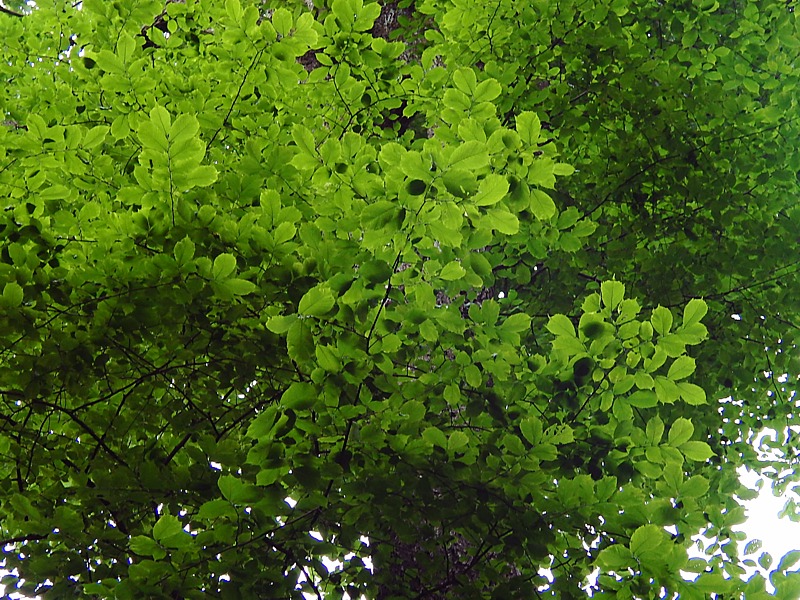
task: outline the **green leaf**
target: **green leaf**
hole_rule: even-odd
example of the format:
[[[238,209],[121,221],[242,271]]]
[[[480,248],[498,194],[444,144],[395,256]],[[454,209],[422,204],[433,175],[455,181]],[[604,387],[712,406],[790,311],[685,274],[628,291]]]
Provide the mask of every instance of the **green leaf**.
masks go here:
[[[181,523],[177,517],[167,514],[163,514],[153,527],[153,537],[155,541],[164,546],[169,547],[174,547],[176,539],[186,534]]]
[[[552,316],[551,316],[546,326],[547,330],[555,335],[560,336],[576,337],[576,334],[574,326],[568,317],[561,314],[557,314]]]
[[[301,299],[298,308],[298,312],[304,315],[320,317],[325,315],[331,311],[335,304],[335,299],[331,290],[321,284],[310,289]]]
[[[784,555],[779,562],[776,572],[785,572],[796,564],[800,559],[800,550],[793,550]]]
[[[540,138],[541,127],[541,123],[538,115],[532,112],[523,112],[516,116],[516,129],[521,139],[526,146],[531,147],[537,144]]]
[[[82,143],[82,146],[86,149],[94,148],[103,142],[109,130],[109,126],[97,126],[87,131]]]
[[[348,0],[334,0],[331,5],[331,10],[336,17],[339,24],[347,31],[351,30],[355,21],[356,13]]]
[[[658,341],[658,348],[664,352],[666,356],[676,358],[685,353],[685,343],[679,334],[673,334],[667,334],[661,337]]]
[[[247,436],[251,438],[258,439],[268,436],[272,431],[276,423],[278,413],[275,406],[269,407],[252,421],[247,430]]]
[[[149,537],[141,535],[131,537],[128,546],[132,552],[140,556],[149,556],[159,560],[166,556],[166,551],[153,539]]]
[[[292,138],[297,146],[299,148],[308,155],[316,156],[316,143],[313,134],[304,126],[300,124],[296,124],[292,126],[291,134]]]
[[[556,207],[551,197],[546,193],[541,190],[536,189],[532,189],[530,195],[530,208],[536,218],[541,221],[546,221],[552,218],[556,213]]]
[[[474,70],[470,68],[459,68],[454,71],[453,76],[453,84],[461,91],[468,95],[472,95],[476,88],[477,84],[476,76]]]
[[[167,154],[169,150],[169,143],[167,138],[171,121],[169,113],[162,107],[157,105],[150,111],[150,120],[141,123],[138,133],[139,140],[145,148],[150,148]]]
[[[441,269],[439,276],[440,278],[447,281],[454,281],[463,278],[466,273],[466,271],[458,261],[451,261]]]
[[[238,24],[241,22],[243,13],[241,5],[239,0],[226,0],[225,4],[226,10],[227,15],[229,16],[233,23]]]
[[[136,41],[126,32],[122,32],[117,43],[117,53],[123,63],[129,63],[137,47]]]
[[[415,423],[420,422],[425,416],[427,410],[424,404],[417,400],[410,400],[403,404],[398,413],[401,414],[406,422]]]
[[[280,36],[285,37],[289,35],[293,25],[293,18],[291,12],[282,7],[275,10],[272,15],[272,25]]]
[[[666,540],[666,534],[663,529],[655,525],[648,524],[640,527],[632,534],[630,544],[631,553],[636,557],[640,559],[659,550],[659,549]]]
[[[444,433],[439,428],[432,426],[425,429],[422,434],[422,438],[431,445],[440,447],[446,449],[448,445],[448,440]]]
[[[492,208],[486,213],[484,221],[488,227],[496,230],[501,233],[508,235],[513,235],[519,231],[519,221],[517,217],[506,209],[502,208]]]
[[[691,477],[682,483],[679,488],[679,492],[682,497],[693,498],[697,498],[704,497],[708,492],[710,485],[708,480],[704,477],[700,475],[696,475]]]
[[[236,258],[232,254],[224,253],[217,256],[214,261],[212,271],[212,276],[214,280],[219,281],[226,279],[232,275],[236,268],[237,264]]]
[[[303,362],[312,358],[314,354],[314,339],[310,329],[303,320],[296,320],[289,328],[287,332],[286,343],[289,357],[296,362]]]
[[[455,431],[449,435],[447,443],[447,451],[452,454],[452,453],[463,450],[468,444],[469,438],[466,433],[459,431]]]
[[[473,98],[475,102],[490,102],[502,94],[502,87],[495,79],[487,79],[478,84],[474,91]]]
[[[530,331],[531,324],[531,320],[528,315],[521,313],[516,313],[506,318],[501,325],[501,329],[516,333],[520,333]]]
[[[668,436],[668,444],[674,447],[679,447],[686,442],[691,439],[694,431],[694,427],[690,419],[678,417],[671,427]]]
[[[225,499],[234,504],[241,504],[257,500],[259,495],[253,486],[247,484],[237,477],[230,475],[224,475],[218,478],[217,483],[221,493]]]
[[[671,381],[678,381],[687,377],[694,373],[696,365],[693,358],[686,356],[681,356],[674,360],[669,369],[667,376]]]
[[[421,323],[419,327],[419,332],[422,338],[430,342],[436,342],[439,340],[440,334],[438,329],[434,323],[429,319],[427,319]]]
[[[195,166],[188,171],[183,173],[181,179],[181,183],[184,188],[199,187],[206,187],[211,185],[217,180],[218,174],[217,170],[214,166],[207,165],[203,166]]]
[[[753,539],[748,542],[745,546],[743,551],[743,555],[747,556],[756,552],[761,549],[762,545],[762,541],[758,539]]]
[[[253,283],[244,279],[232,278],[221,282],[221,285],[229,291],[232,295],[237,296],[246,295],[255,292],[258,287]]]
[[[701,299],[696,299],[696,298],[689,301],[684,309],[683,316],[683,328],[700,322],[707,312],[708,308],[705,302]]]
[[[22,287],[17,282],[9,282],[5,284],[3,291],[3,299],[6,306],[11,308],[19,306],[22,304],[24,297],[24,292]]]
[[[638,390],[630,395],[627,400],[630,405],[640,408],[651,408],[657,406],[658,402],[658,397],[655,392],[648,390]]]
[[[641,460],[636,462],[634,466],[636,470],[649,479],[661,479],[663,475],[663,467],[648,460]]]
[[[495,174],[490,174],[480,181],[478,191],[472,199],[476,206],[487,206],[495,204],[504,198],[509,190],[509,182],[505,177]]]
[[[544,439],[549,443],[556,445],[569,444],[574,442],[574,431],[568,424],[559,424],[548,427],[544,434]]]
[[[601,297],[604,305],[608,308],[613,310],[621,303],[624,298],[625,288],[622,283],[615,281],[604,281],[601,285]]]
[[[706,442],[698,441],[687,441],[679,446],[679,450],[690,460],[702,462],[714,456],[714,454],[710,447]]]
[[[195,245],[190,238],[187,236],[175,244],[173,254],[178,265],[179,266],[187,265],[193,259],[195,250]]]
[[[520,422],[520,430],[525,439],[532,445],[537,445],[541,441],[543,433],[543,426],[541,421],[535,417],[529,417]]]
[[[206,502],[201,506],[197,514],[197,519],[203,519],[214,520],[220,517],[226,517],[235,518],[236,514],[236,511],[229,501],[221,498],[217,498]]]
[[[669,309],[659,306],[652,312],[651,321],[652,325],[656,332],[663,336],[668,334],[672,328],[673,318],[671,311]]]
[[[318,394],[313,385],[308,383],[300,382],[296,382],[291,384],[289,388],[281,395],[281,406],[295,410],[306,410],[311,408],[318,402]]]
[[[702,405],[707,403],[707,399],[705,391],[697,385],[685,382],[680,382],[677,384],[680,397],[685,402],[690,405]]]
[[[480,169],[488,165],[489,161],[489,156],[484,143],[476,141],[469,141],[456,148],[454,152],[450,155],[449,168],[454,169],[461,169],[471,171]]]
[[[332,346],[324,345],[317,345],[315,351],[318,364],[324,369],[335,374],[341,370],[341,362],[335,350]]]
[[[664,431],[664,423],[657,415],[648,421],[646,428],[646,433],[649,444],[655,445],[659,443]]]
[[[186,148],[188,143],[194,140],[199,130],[199,123],[195,115],[183,114],[178,116],[175,120],[169,127],[170,154],[174,155],[180,152]]]
[[[567,176],[571,175],[575,172],[575,168],[571,165],[563,163],[556,163],[553,168],[553,173],[558,176]]]
[[[595,566],[599,567],[602,571],[624,571],[629,568],[635,567],[636,563],[630,549],[620,544],[616,544],[600,551],[595,562]]]
[[[289,315],[285,316],[280,315],[276,316],[270,317],[266,324],[267,329],[277,334],[282,334],[288,332],[291,327],[297,320],[297,315]]]

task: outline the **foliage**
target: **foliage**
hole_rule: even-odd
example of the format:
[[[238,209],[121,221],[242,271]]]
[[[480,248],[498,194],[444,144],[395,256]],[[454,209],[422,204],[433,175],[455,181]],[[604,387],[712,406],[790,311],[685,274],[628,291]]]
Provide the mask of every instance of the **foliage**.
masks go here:
[[[47,597],[255,597],[482,598],[595,596],[629,598],[769,597],[762,573],[743,580],[737,544],[747,490],[737,482],[737,466],[780,471],[779,490],[792,483],[797,441],[785,439],[768,463],[758,459],[751,441],[765,423],[782,430],[797,421],[792,395],[781,383],[794,380],[798,261],[788,249],[798,240],[796,157],[785,152],[796,140],[797,22],[793,2],[754,1],[653,3],[643,0],[476,3],[430,0],[404,5],[342,0],[327,3],[188,0],[69,3],[53,0],[21,18],[2,13],[0,176],[3,198],[0,279],[1,529],[8,586]],[[793,552],[768,574],[777,598],[795,598],[800,583]],[[699,532],[707,536],[700,558],[688,552]]]

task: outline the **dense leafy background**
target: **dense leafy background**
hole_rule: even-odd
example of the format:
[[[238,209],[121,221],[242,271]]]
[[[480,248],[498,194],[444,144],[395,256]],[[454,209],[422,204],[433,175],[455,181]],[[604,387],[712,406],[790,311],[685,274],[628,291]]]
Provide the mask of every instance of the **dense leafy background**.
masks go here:
[[[0,279],[0,513],[7,586],[46,597],[288,598],[293,597],[443,598],[580,597],[656,598],[769,597],[764,575],[743,579],[736,527],[744,518],[736,466],[779,472],[778,490],[793,484],[797,441],[782,438],[769,463],[758,460],[750,442],[764,424],[783,432],[798,420],[793,395],[798,276],[796,68],[800,40],[794,2],[498,1],[483,3],[442,0],[381,4],[356,0],[265,2],[52,0],[21,18],[1,13],[0,181],[3,197]],[[800,582],[793,553],[772,567],[770,586],[780,598],[797,598]],[[705,533],[700,559],[688,554],[698,533]],[[342,561],[330,571],[322,557]]]

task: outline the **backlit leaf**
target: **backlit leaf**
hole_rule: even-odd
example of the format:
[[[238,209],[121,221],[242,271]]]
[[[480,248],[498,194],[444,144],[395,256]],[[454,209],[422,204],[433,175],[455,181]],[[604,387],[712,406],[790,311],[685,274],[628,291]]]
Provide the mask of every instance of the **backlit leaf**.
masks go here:
[[[7,307],[15,307],[21,305],[24,298],[24,292],[22,287],[15,282],[7,282],[3,289],[3,300]]]
[[[532,189],[530,195],[530,206],[531,210],[538,220],[544,221],[548,220],[556,214],[556,208],[555,204],[549,195],[541,190],[536,189]]]
[[[546,326],[549,331],[555,335],[575,337],[576,335],[574,325],[565,315],[557,314],[552,316],[551,316]]]
[[[304,295],[300,301],[298,308],[299,313],[304,315],[321,317],[325,315],[332,309],[335,304],[335,299],[331,290],[323,286],[315,286]]]
[[[678,381],[691,375],[695,370],[695,361],[693,358],[686,356],[677,357],[670,366],[667,377],[673,381]]]
[[[683,328],[699,322],[705,315],[708,309],[706,303],[701,299],[696,298],[689,301],[684,309],[683,316]]]
[[[674,447],[679,447],[691,438],[694,431],[694,427],[690,419],[679,417],[675,421],[670,428],[668,436],[668,443]]]
[[[704,461],[714,456],[714,454],[710,447],[706,442],[698,441],[687,441],[679,446],[679,450],[689,459],[695,461]]]

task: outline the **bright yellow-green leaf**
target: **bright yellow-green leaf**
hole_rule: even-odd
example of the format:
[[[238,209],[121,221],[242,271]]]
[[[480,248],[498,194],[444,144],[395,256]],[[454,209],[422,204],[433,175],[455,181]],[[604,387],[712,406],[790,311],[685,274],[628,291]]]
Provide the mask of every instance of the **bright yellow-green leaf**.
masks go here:
[[[652,312],[651,321],[652,325],[656,332],[663,336],[669,333],[671,329],[673,321],[673,317],[671,312],[669,309],[659,306]]]
[[[439,275],[440,278],[449,281],[460,279],[466,274],[466,270],[462,267],[460,263],[456,261],[452,261],[443,267]]]
[[[549,195],[541,190],[536,189],[532,189],[530,195],[530,208],[536,218],[542,221],[550,220],[556,213],[556,208],[555,204]]]
[[[686,382],[679,382],[677,385],[681,399],[689,405],[700,405],[708,403],[705,391],[700,386]]]
[[[4,303],[9,307],[16,307],[22,304],[24,296],[23,288],[17,282],[9,282],[4,285],[3,294]]]
[[[714,454],[710,447],[706,442],[698,441],[688,441],[679,446],[679,450],[690,460],[702,462],[715,455]]]
[[[536,113],[525,111],[516,116],[516,129],[523,143],[530,147],[538,143],[540,137],[541,125],[540,119]]]
[[[617,281],[604,281],[601,285],[601,296],[604,306],[613,310],[624,300],[625,288],[623,284]]]
[[[469,442],[469,438],[466,433],[459,431],[455,431],[449,435],[447,443],[447,448],[450,453],[454,452],[459,451],[465,448]]]
[[[694,427],[690,419],[679,417],[675,421],[670,428],[668,436],[668,443],[674,447],[679,447],[691,438],[694,431]]]
[[[87,131],[82,143],[82,146],[87,149],[93,148],[101,144],[104,140],[109,130],[109,126],[96,126]]]
[[[501,233],[508,235],[513,235],[519,231],[519,220],[514,214],[503,208],[496,207],[489,210],[485,216],[484,222],[491,228],[496,230]]]
[[[641,559],[647,555],[659,550],[659,549],[666,541],[666,533],[663,528],[656,525],[649,524],[641,526],[632,534],[630,544],[630,549],[633,555]]]
[[[307,292],[300,301],[298,308],[299,313],[310,316],[323,316],[329,312],[335,304],[335,299],[331,290],[319,284]]]
[[[565,336],[576,337],[576,332],[574,326],[570,320],[565,315],[559,314],[551,316],[546,326],[547,330],[555,335],[560,336]]]
[[[688,356],[681,356],[676,358],[670,366],[667,376],[671,381],[679,381],[691,375],[695,370],[695,360]]]
[[[708,308],[705,302],[701,299],[696,298],[689,301],[684,309],[683,316],[683,328],[700,322],[707,312]]]
[[[553,173],[557,176],[567,176],[571,175],[575,172],[575,168],[571,165],[564,163],[556,163],[553,169]]]
[[[495,204],[501,200],[508,193],[509,187],[509,183],[506,178],[496,174],[488,174],[479,184],[479,189],[472,199],[476,206],[486,206]]]
[[[230,277],[234,272],[236,268],[236,259],[232,254],[224,253],[217,256],[214,261],[212,271],[212,275],[215,280],[220,281]]]
[[[476,170],[488,165],[489,157],[485,144],[477,141],[469,141],[457,147],[450,157],[450,161],[449,168],[454,169]]]
[[[291,12],[285,8],[282,7],[275,10],[272,15],[272,23],[277,33],[284,37],[290,34],[293,24],[293,18]]]
[[[232,295],[237,296],[246,295],[254,292],[258,288],[255,284],[246,280],[238,278],[231,278],[223,281],[221,285],[228,289]]]
[[[474,91],[473,98],[475,102],[488,102],[493,100],[499,96],[502,92],[502,87],[495,79],[487,79],[478,84]]]
[[[503,329],[517,333],[525,332],[530,330],[531,319],[528,315],[521,313],[517,313],[512,315],[511,315],[504,320],[500,327]]]

